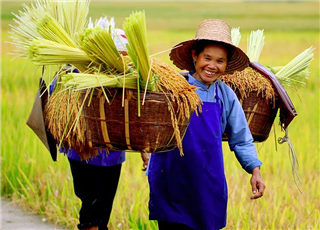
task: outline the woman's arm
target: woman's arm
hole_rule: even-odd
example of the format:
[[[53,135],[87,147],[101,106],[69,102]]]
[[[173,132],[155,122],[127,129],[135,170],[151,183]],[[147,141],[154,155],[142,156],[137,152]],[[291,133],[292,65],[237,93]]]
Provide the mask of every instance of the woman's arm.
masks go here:
[[[253,144],[253,140],[243,109],[234,92],[229,87],[225,85],[224,88],[224,99],[225,125],[225,131],[228,137],[230,150],[234,152],[239,162],[244,169],[249,173],[251,173],[253,169],[262,165],[262,162],[258,159],[255,145]]]
[[[258,158],[256,148],[253,143],[253,139],[248,125],[241,105],[233,91],[230,92],[231,88],[226,88],[224,95],[227,100],[223,100],[225,101],[226,132],[228,136],[230,149],[235,152],[236,157],[241,165],[247,172],[252,174],[250,182],[251,184],[253,195],[250,199],[257,199],[263,196],[266,187],[261,177],[260,172],[260,167],[262,163]]]

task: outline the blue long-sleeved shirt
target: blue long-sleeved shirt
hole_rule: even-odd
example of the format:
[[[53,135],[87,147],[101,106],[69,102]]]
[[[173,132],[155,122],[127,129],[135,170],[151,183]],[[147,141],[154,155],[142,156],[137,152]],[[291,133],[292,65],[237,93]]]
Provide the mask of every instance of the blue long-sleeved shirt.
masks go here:
[[[220,103],[222,103],[223,111],[221,121],[221,127],[222,133],[226,133],[228,137],[229,146],[231,151],[234,151],[237,158],[243,169],[250,173],[255,168],[262,165],[262,162],[257,158],[257,154],[255,146],[253,143],[253,138],[247,123],[244,112],[240,103],[236,95],[232,89],[223,82],[219,80],[211,84],[209,88],[205,84],[195,79],[189,72],[188,76],[188,80],[189,84],[198,87],[197,92],[203,102],[216,102],[215,95],[216,91],[215,90],[217,83],[218,94],[221,100]],[[148,174],[148,168],[146,174]]]

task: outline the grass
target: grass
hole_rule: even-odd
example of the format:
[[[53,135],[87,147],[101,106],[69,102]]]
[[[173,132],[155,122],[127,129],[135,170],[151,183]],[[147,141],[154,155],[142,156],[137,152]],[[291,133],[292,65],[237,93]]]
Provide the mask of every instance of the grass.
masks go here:
[[[301,195],[294,182],[286,144],[276,146],[272,132],[266,142],[257,144],[258,154],[263,163],[261,170],[267,189],[263,198],[255,201],[250,200],[251,192],[249,181],[251,177],[243,171],[233,154],[224,142],[225,167],[229,189],[228,222],[226,229],[320,229],[319,164],[319,49],[319,3],[313,2],[201,2],[201,8],[197,2],[129,2],[125,3],[105,2],[93,2],[90,9],[90,15],[95,18],[105,15],[114,16],[118,27],[132,11],[145,9],[146,15],[150,53],[154,54],[170,48],[177,43],[194,36],[196,27],[203,19],[218,17],[228,21],[234,27],[240,26],[242,37],[240,46],[246,52],[246,40],[251,30],[265,29],[266,43],[260,58],[260,64],[275,66],[284,65],[302,51],[312,45],[316,47],[315,58],[310,65],[310,76],[307,86],[296,90],[288,87],[287,91],[299,115],[289,125],[289,136],[297,153],[300,166],[298,172],[301,179],[300,187],[305,195]],[[66,157],[61,153],[56,163],[52,162],[50,155],[34,134],[25,124],[33,103],[41,70],[25,59],[12,60],[12,56],[6,55],[14,48],[9,44],[3,42],[8,40],[8,24],[13,22],[11,12],[17,12],[21,7],[21,2],[2,2],[1,17],[2,21],[1,28],[2,43],[1,64],[1,195],[9,197],[17,203],[33,209],[51,221],[75,229],[80,205],[79,200],[74,196],[70,171]],[[148,185],[147,178],[141,170],[142,162],[138,153],[128,153],[126,161],[123,165],[120,181],[109,224],[110,229],[156,229],[156,222],[148,220]],[[277,117],[275,123],[276,137],[284,136],[279,127]],[[168,52],[157,56],[169,63]]]

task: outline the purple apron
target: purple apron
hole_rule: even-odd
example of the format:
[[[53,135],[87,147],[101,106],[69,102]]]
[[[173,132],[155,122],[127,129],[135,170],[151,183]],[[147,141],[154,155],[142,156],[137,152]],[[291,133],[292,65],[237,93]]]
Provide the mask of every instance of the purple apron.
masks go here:
[[[178,150],[162,153],[153,153],[149,163],[148,177],[150,188],[150,202],[149,200],[150,219],[155,220],[180,223],[185,224],[194,229],[199,230],[212,230],[224,228],[226,224],[227,200],[228,194],[226,181],[224,171],[222,145],[221,115],[222,111],[221,105],[217,102],[204,102],[202,109],[203,111],[199,116],[193,115],[190,124],[183,140],[183,146],[184,156],[181,157]],[[216,94],[217,101],[221,99]]]

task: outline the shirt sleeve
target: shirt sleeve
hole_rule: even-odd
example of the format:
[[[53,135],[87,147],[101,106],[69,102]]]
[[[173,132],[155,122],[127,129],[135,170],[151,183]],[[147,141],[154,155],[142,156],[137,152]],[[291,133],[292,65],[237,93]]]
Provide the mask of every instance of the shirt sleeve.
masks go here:
[[[232,89],[225,85],[225,94],[224,100],[226,121],[225,131],[228,137],[230,150],[234,152],[238,161],[241,165],[243,169],[249,173],[255,168],[262,165],[262,162],[258,159],[255,145],[253,143],[253,138],[246,120],[244,112],[241,105]]]

